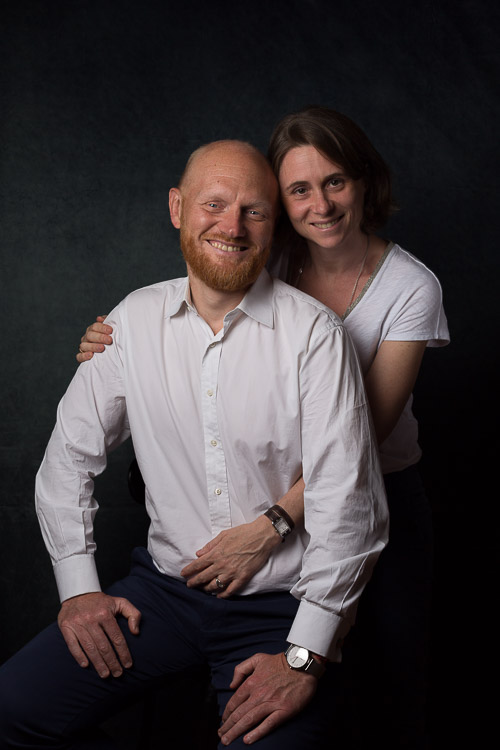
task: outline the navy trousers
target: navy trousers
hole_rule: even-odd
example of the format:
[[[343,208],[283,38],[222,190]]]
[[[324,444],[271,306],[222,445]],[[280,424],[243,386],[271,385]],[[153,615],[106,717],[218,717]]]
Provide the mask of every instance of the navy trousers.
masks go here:
[[[107,593],[128,598],[142,613],[139,636],[130,635],[126,619],[119,620],[135,664],[119,678],[100,679],[93,667],[81,669],[71,656],[56,623],[46,629],[0,669],[0,748],[75,750],[91,749],[108,750],[114,746],[110,740],[99,734],[98,725],[165,676],[179,674],[202,665],[209,664],[221,714],[232,693],[229,687],[235,666],[256,652],[279,653],[285,649],[287,635],[299,603],[288,593],[275,593],[219,599],[159,573],[146,550],[141,548],[134,551],[130,575],[113,585]],[[317,748],[328,747],[335,730],[335,720],[332,713],[337,688],[336,665],[332,663],[318,685],[318,690],[312,702],[301,712],[258,743],[262,750]],[[240,737],[230,745],[236,749],[246,747]],[[194,723],[198,706],[193,705],[191,709]],[[165,736],[165,748],[174,747]]]

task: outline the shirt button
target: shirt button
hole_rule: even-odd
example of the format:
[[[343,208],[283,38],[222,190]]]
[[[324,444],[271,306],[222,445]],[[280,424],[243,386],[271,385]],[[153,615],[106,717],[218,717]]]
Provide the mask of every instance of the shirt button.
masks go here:
[[[210,348],[214,348],[216,345],[216,343],[214,342],[210,344],[209,347]]]
[[[210,441],[212,446],[217,446],[217,441],[214,439],[213,439]]]
[[[209,397],[213,396],[213,390],[209,389],[208,391],[207,389],[207,394]]]
[[[221,495],[222,491],[220,488],[216,488],[214,492],[215,492],[216,495]]]

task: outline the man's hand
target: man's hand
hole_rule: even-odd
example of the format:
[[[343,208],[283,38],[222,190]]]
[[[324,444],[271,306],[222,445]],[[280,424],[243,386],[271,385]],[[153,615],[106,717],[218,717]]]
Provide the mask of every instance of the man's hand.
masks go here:
[[[106,315],[103,316],[97,316],[96,322],[89,326],[82,338],[76,358],[79,363],[90,360],[95,352],[101,353],[105,350],[105,346],[114,343],[110,335],[113,331],[112,327],[104,323]]]
[[[234,594],[246,584],[267,561],[274,546],[281,543],[281,539],[266,516],[260,516],[251,523],[241,525],[221,532],[196,553],[198,559],[190,563],[181,570],[181,575],[186,578],[188,587],[200,587],[210,593],[217,592],[218,598],[226,598]],[[219,589],[215,582],[217,576],[225,586],[224,590]]]
[[[284,654],[271,655],[259,653],[235,667],[234,676],[230,688],[234,689],[238,688],[228,703],[222,717],[222,724],[218,732],[222,743],[226,745],[246,732],[243,740],[246,744],[250,744],[263,737],[285,721],[301,711],[312,700],[317,688],[317,678],[306,673],[290,669],[286,663]]]
[[[58,624],[68,647],[72,655],[81,667],[87,667],[90,661],[101,678],[106,678],[111,674],[118,678],[123,672],[122,666],[128,669],[132,664],[132,659],[125,639],[116,621],[116,616],[121,615],[127,618],[130,632],[137,636],[139,632],[139,625],[141,614],[127,599],[109,596],[99,591],[74,597],[63,602],[58,618]]]

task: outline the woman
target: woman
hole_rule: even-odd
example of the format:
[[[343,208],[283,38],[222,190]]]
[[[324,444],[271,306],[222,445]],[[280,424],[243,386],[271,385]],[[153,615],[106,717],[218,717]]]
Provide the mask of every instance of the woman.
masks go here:
[[[374,234],[393,210],[389,170],[364,133],[348,117],[323,107],[311,107],[285,117],[277,126],[271,138],[268,156],[279,182],[284,210],[270,262],[271,272],[329,306],[341,317],[356,346],[372,411],[391,514],[391,537],[361,601],[357,624],[347,642],[343,655],[348,687],[357,693],[356,700],[343,707],[349,721],[360,726],[357,737],[360,748],[377,741],[377,724],[386,747],[427,747],[424,713],[425,672],[432,572],[430,512],[416,467],[421,454],[417,441],[417,423],[411,411],[412,393],[426,346],[442,346],[449,341],[439,282],[425,266],[402,248]],[[182,571],[190,586],[203,586],[210,592],[215,573],[229,585],[220,597],[234,595],[264,563],[274,545],[282,541],[264,515],[252,523],[223,532],[197,553],[197,559]],[[83,338],[77,359],[82,362],[111,342],[111,330],[100,317]],[[278,502],[297,524],[303,517],[302,481]],[[356,705],[360,717],[348,713]]]

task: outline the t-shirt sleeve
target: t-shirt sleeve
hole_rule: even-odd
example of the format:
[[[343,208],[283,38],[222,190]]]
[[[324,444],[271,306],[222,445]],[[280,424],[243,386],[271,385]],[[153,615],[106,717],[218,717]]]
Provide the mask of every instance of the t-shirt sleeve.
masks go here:
[[[447,345],[450,340],[446,316],[444,311],[441,285],[432,272],[423,268],[411,285],[405,282],[404,278],[401,279],[401,293],[392,310],[392,317],[387,334],[384,336],[384,340],[393,341],[417,341],[428,340],[428,346],[437,347]]]

